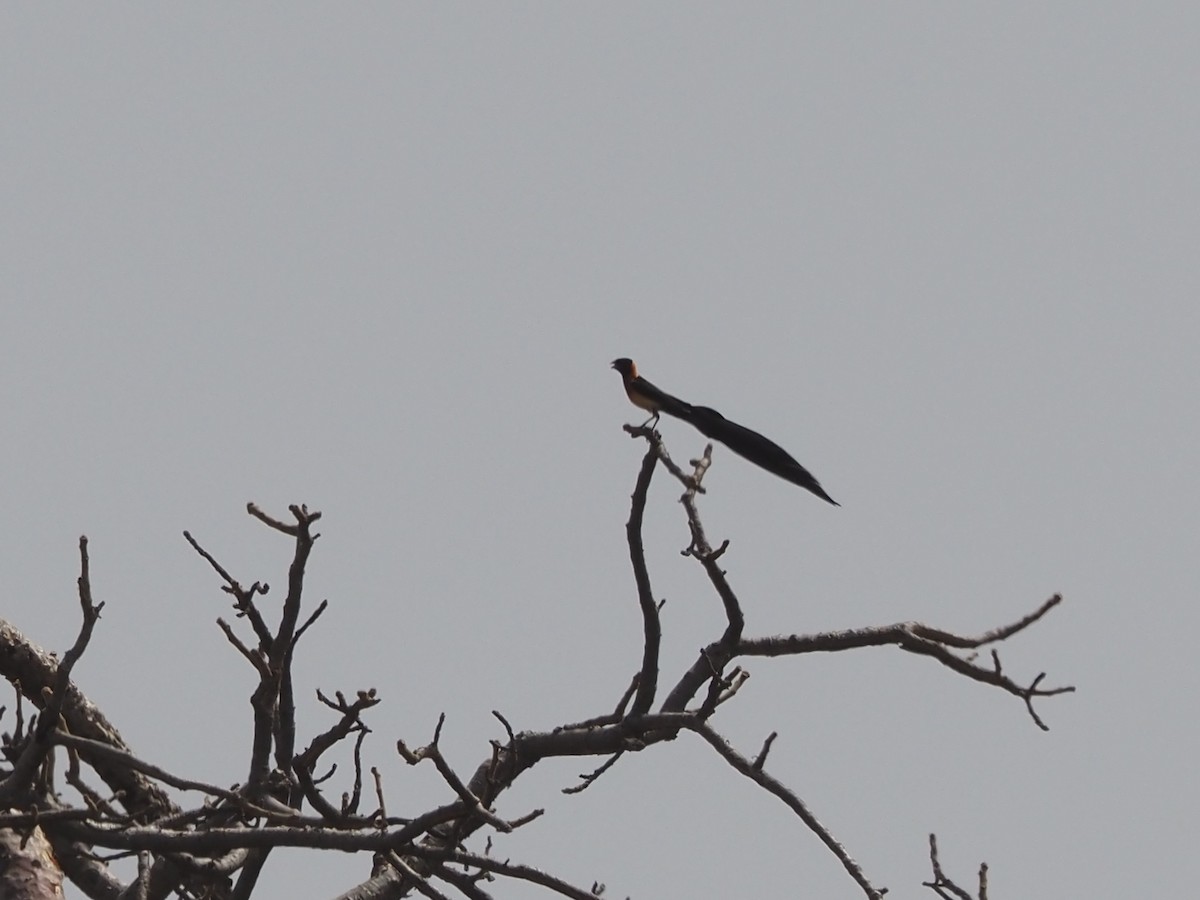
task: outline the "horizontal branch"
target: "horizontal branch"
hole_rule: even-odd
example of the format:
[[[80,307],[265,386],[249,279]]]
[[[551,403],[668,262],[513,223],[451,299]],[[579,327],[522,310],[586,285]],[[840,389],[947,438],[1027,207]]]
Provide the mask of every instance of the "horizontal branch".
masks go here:
[[[1039,728],[1048,731],[1048,726],[1038,717],[1031,704],[1034,698],[1074,692],[1075,686],[1044,688],[1040,686],[1045,674],[1041,673],[1028,685],[1019,684],[1005,674],[995,651],[991,653],[992,665],[987,668],[957,654],[953,650],[971,649],[1005,639],[1030,626],[1062,601],[1061,595],[1054,595],[1032,613],[1013,623],[974,637],[958,635],[915,622],[904,622],[891,625],[805,635],[777,636],[741,639],[735,655],[772,657],[820,652],[836,652],[867,647],[895,645],[908,652],[933,658],[955,672],[982,683],[990,684],[1024,700],[1028,711]]]

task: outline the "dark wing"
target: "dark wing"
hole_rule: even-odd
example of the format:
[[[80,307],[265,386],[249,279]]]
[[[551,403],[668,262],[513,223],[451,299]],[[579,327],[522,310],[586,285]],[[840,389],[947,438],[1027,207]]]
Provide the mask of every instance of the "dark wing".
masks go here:
[[[719,441],[738,454],[769,472],[806,489],[835,506],[840,505],[827,494],[814,476],[781,447],[762,435],[727,419],[717,411],[707,407],[689,406],[687,415],[682,416],[707,437]]]
[[[684,401],[667,393],[645,379],[638,377],[629,383],[628,389],[641,395],[652,404],[654,409],[680,419],[689,420],[693,407]]]

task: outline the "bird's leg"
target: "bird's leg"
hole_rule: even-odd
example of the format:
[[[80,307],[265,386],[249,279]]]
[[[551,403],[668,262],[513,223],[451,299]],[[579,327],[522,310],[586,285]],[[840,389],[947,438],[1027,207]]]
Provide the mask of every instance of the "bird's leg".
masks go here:
[[[660,418],[660,413],[656,410],[649,418],[642,423],[639,427],[644,428],[652,422],[656,426]]]

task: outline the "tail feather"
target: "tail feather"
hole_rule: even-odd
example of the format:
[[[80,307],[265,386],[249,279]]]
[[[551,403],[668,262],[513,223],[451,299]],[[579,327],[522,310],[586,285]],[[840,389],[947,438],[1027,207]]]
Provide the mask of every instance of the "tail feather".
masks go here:
[[[822,487],[814,476],[781,447],[761,434],[727,419],[717,411],[708,407],[690,406],[684,418],[703,434],[726,445],[731,450],[767,471],[801,487],[833,505],[840,506]]]

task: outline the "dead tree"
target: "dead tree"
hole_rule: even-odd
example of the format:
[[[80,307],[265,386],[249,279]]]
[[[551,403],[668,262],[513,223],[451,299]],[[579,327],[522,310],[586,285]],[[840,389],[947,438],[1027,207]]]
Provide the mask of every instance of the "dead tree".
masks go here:
[[[656,430],[625,426],[630,435],[649,444],[633,492],[627,539],[644,631],[641,666],[611,711],[537,731],[516,731],[499,711],[497,736],[469,775],[454,771],[439,749],[442,720],[422,747],[397,740],[395,749],[409,765],[432,764],[445,784],[446,802],[431,809],[394,811],[380,779],[364,776],[365,714],[381,700],[374,689],[317,696],[331,712],[332,725],[303,742],[296,726],[292,662],[302,637],[326,610],[326,602],[305,611],[305,572],[321,513],[292,505],[288,522],[248,505],[250,515],[294,544],[285,597],[275,613],[266,609],[266,583],[241,584],[186,531],[184,537],[220,578],[240,621],[217,620],[229,643],[251,668],[256,682],[251,698],[254,725],[245,783],[229,789],[180,776],[135,754],[117,730],[69,678],[73,667],[88,646],[104,604],[93,601],[87,539],[81,538],[78,589],[83,621],[76,642],[59,660],[29,642],[14,626],[0,621],[0,669],[16,691],[16,709],[2,744],[7,767],[0,774],[0,835],[19,848],[44,833],[54,850],[31,863],[38,875],[53,875],[55,860],[79,891],[96,900],[154,900],[168,896],[249,899],[274,848],[293,847],[371,854],[372,872],[341,898],[458,897],[488,899],[488,882],[510,878],[539,885],[553,894],[581,900],[602,894],[603,885],[575,886],[543,870],[467,849],[469,837],[511,831],[543,814],[538,808],[510,819],[497,813],[497,801],[521,775],[549,757],[591,757],[596,767],[564,792],[574,793],[590,787],[628,752],[647,750],[687,734],[696,735],[735,771],[779,799],[838,860],[868,899],[885,894],[793,789],[766,766],[775,733],[750,754],[731,745],[712,725],[721,706],[732,700],[747,677],[738,660],[893,645],[1020,699],[1039,728],[1047,728],[1034,707],[1035,700],[1074,689],[1043,686],[1044,673],[1023,684],[1007,675],[994,648],[986,665],[977,661],[977,650],[1009,638],[1033,624],[1061,601],[1057,594],[1020,620],[970,638],[914,622],[814,634],[747,636],[741,603],[720,562],[729,542],[711,546],[696,506],[711,459],[711,444],[686,472],[672,462]],[[642,521],[652,477],[660,465],[679,482],[691,541],[684,552],[702,567],[725,611],[725,628],[673,682],[663,682],[658,663],[662,631],[642,542]],[[333,800],[324,754],[345,741],[352,751],[354,775]],[[934,881],[926,885],[942,896],[970,896],[943,876],[933,843]],[[106,861],[119,854],[137,858],[137,877],[122,881]],[[32,876],[24,893],[10,891],[5,897],[52,897],[55,886],[36,894],[42,879]],[[168,788],[200,797],[185,809],[172,800]],[[985,865],[977,900],[987,900]]]

